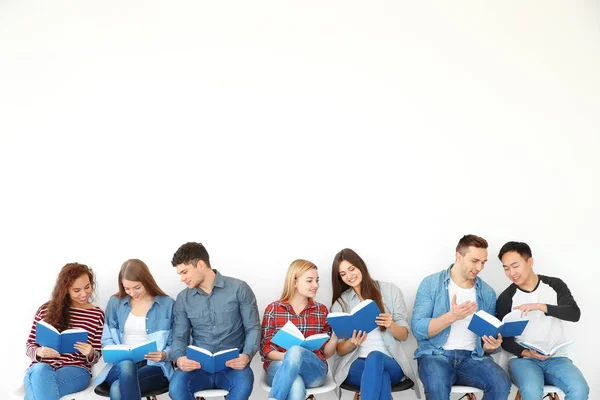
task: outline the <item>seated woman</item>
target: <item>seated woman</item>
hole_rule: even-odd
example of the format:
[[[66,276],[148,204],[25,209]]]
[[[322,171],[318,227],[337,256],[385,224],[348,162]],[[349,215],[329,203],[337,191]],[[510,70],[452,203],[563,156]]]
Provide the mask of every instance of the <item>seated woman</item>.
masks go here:
[[[319,287],[319,279],[316,265],[306,260],[294,260],[288,269],[282,294],[280,299],[268,305],[265,311],[262,324],[262,335],[260,349],[268,382],[271,387],[269,398],[280,400],[304,400],[306,396],[306,389],[322,385],[326,378],[328,367],[326,359],[335,353],[337,339],[334,334],[319,350],[311,351],[299,346],[293,346],[287,351],[271,342],[274,335],[290,320],[302,333],[306,337],[311,335],[325,333],[330,334],[331,330],[326,320],[329,311],[325,306],[313,300]]]
[[[110,385],[110,400],[140,399],[142,392],[166,386],[173,372],[170,355],[172,315],[174,300],[167,296],[158,286],[145,263],[137,259],[130,259],[123,264],[118,275],[119,292],[110,298],[106,310],[106,323],[102,336],[102,346],[117,344],[134,345],[154,340],[157,344],[158,351],[146,354],[145,360],[136,363],[128,360],[122,361],[117,364],[108,364],[95,382],[100,383],[106,380]]]
[[[343,249],[334,258],[332,269],[332,281],[333,291],[331,312],[348,312],[359,303],[367,299],[374,301],[382,312],[375,321],[379,328],[369,332],[355,331],[352,337],[346,340],[340,339],[337,346],[337,352],[340,357],[332,368],[335,382],[345,382],[360,388],[361,400],[391,399],[391,386],[401,381],[405,375],[416,382],[415,375],[409,360],[400,343],[408,338],[409,330],[406,307],[402,293],[398,287],[388,282],[374,281],[371,277],[365,263],[357,253],[350,249]]]
[[[57,400],[62,396],[84,390],[88,386],[91,376],[91,368],[101,357],[101,347],[100,340],[105,316],[102,310],[92,304],[90,300],[95,288],[95,281],[93,271],[84,264],[71,263],[64,266],[58,275],[51,299],[40,307],[36,312],[26,345],[26,354],[33,360],[26,373],[24,381],[26,391],[25,400]],[[73,347],[78,351],[60,354],[57,350],[36,344],[37,323],[42,320],[51,325],[59,331],[74,328],[82,328],[88,332],[88,342],[77,342]]]

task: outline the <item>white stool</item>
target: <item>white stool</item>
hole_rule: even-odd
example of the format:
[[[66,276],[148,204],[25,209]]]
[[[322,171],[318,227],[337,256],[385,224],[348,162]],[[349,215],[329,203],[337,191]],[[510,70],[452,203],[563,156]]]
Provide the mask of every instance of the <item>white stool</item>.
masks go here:
[[[329,371],[324,382],[321,386],[306,389],[306,394],[307,398],[315,398],[315,395],[320,394],[326,393],[335,390],[337,386],[334,381]],[[270,392],[271,388],[267,383],[267,377],[266,373],[263,368],[261,372],[260,385],[261,388],[268,393]]]
[[[550,400],[560,400],[560,396],[564,396],[564,392],[557,387],[556,386],[548,385],[544,385],[543,390],[544,398],[549,397]],[[521,396],[520,391],[517,391],[517,396],[516,394],[515,400],[520,400]]]
[[[221,397],[226,398],[226,396],[230,393],[226,390],[222,389],[206,389],[208,390],[203,390],[195,392],[194,395],[196,399],[197,400],[202,400],[208,398]]]
[[[462,394],[464,395],[460,398],[462,399],[466,397],[467,400],[477,400],[475,393],[482,394],[483,390],[474,387],[458,385],[454,385],[453,387],[452,385],[451,393],[458,394]]]

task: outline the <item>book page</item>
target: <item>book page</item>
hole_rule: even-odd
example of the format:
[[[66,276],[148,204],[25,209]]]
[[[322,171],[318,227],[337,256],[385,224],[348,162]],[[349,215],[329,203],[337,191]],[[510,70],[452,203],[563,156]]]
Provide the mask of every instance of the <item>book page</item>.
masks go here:
[[[519,310],[513,310],[504,316],[502,322],[510,322],[528,320],[528,318],[526,317],[522,317],[522,312]]]
[[[497,328],[501,326],[502,322],[495,317],[483,310],[478,310],[475,314],[487,322],[491,324],[495,327]]]
[[[322,333],[320,334],[316,334],[312,335],[305,339],[308,341],[313,340],[320,340],[323,338],[329,338],[329,335],[326,333]]]
[[[107,345],[102,348],[103,351],[118,350],[131,350],[131,346],[130,346],[123,344],[113,344],[111,345]]]
[[[213,355],[211,352],[203,348],[196,346],[192,345],[187,346],[192,349],[207,355],[212,357]]]
[[[354,314],[361,310],[363,308],[367,306],[374,301],[370,300],[372,299],[368,299],[361,302],[357,305],[351,310],[351,314]],[[330,313],[329,315],[331,315]]]
[[[47,328],[57,333],[57,334],[59,333],[57,329],[55,327],[43,320],[41,320],[37,322],[38,324],[42,325]]]
[[[285,332],[290,333],[289,334],[298,338],[302,340],[304,340],[304,336],[300,330],[290,321],[285,322],[287,323],[280,329]]]
[[[551,350],[550,354],[554,355],[557,351],[564,347],[565,347],[574,343],[574,341],[568,341],[563,343],[562,343],[556,346]]]
[[[233,349],[228,349],[224,350],[214,353],[214,357],[215,356],[223,354],[230,352],[236,352],[239,350],[236,348],[231,348]]]
[[[81,328],[72,328],[65,330],[60,333],[62,334],[79,333],[86,332],[87,334],[87,331],[85,329]]]
[[[329,312],[327,318],[333,318],[346,316],[350,316],[350,314],[349,313],[341,312]]]

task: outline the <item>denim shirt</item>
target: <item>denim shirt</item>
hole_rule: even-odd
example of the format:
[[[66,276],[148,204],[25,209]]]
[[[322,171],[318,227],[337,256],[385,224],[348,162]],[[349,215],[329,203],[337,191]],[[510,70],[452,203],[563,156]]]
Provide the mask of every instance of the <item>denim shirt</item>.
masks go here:
[[[454,263],[449,268],[438,273],[426,277],[419,286],[416,297],[411,322],[413,333],[418,343],[418,347],[415,352],[415,358],[425,355],[440,354],[444,351],[442,347],[446,342],[450,333],[450,326],[433,337],[428,337],[428,330],[430,321],[450,311],[450,302],[448,288],[450,277],[450,270]],[[496,295],[494,289],[477,276],[475,282],[476,298],[478,309],[482,309],[495,316],[496,304]],[[471,355],[474,359],[480,359],[484,356],[484,352],[481,340],[476,340],[476,346]]]
[[[152,304],[146,315],[146,331],[148,340],[156,340],[158,351],[164,351],[166,354],[166,360],[161,362],[156,362],[148,360],[146,365],[156,365],[161,367],[166,378],[170,380],[174,370],[170,361],[172,353],[171,349],[172,337],[172,329],[174,300],[167,296],[155,296]],[[122,344],[123,335],[125,323],[131,312],[130,296],[119,298],[113,295],[109,300],[106,309],[106,319],[101,339],[102,347],[114,344]],[[98,384],[104,381],[113,365],[109,363],[94,381],[94,383]]]
[[[232,348],[237,348],[252,359],[259,347],[261,331],[261,324],[255,295],[247,283],[241,280],[221,275],[218,271],[214,270],[216,275],[212,291],[209,295],[198,288],[186,288],[178,294],[174,309],[173,342],[173,354],[172,358],[175,362],[179,357],[186,355],[186,348],[190,343],[190,333],[193,345],[204,348],[212,353]]]

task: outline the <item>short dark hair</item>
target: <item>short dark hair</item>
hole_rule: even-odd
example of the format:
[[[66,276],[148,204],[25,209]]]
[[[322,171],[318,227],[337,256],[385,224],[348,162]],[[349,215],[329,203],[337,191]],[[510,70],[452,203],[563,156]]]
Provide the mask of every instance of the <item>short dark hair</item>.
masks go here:
[[[188,242],[179,247],[173,256],[172,261],[172,266],[176,266],[182,264],[191,264],[195,267],[197,267],[198,260],[202,260],[210,269],[209,255],[205,247],[201,243],[193,242]]]
[[[456,248],[456,252],[460,253],[463,257],[466,253],[466,250],[470,247],[480,248],[487,249],[488,245],[487,240],[475,235],[469,234],[463,236],[459,241]]]
[[[523,242],[510,241],[503,245],[499,252],[498,257],[501,260],[504,254],[514,251],[521,255],[525,260],[527,260],[532,257],[532,252],[530,247],[527,243]]]

